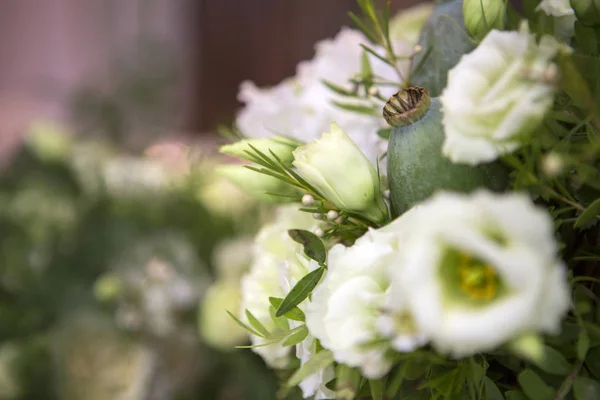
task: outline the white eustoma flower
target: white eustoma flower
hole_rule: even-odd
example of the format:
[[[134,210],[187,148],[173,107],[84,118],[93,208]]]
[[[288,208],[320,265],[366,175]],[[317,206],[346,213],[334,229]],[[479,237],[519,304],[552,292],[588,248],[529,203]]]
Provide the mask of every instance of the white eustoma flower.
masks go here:
[[[392,269],[398,267],[398,256],[407,232],[403,227],[404,221],[398,220],[385,228],[371,231],[356,241],[352,247],[336,245],[328,253],[328,269],[323,280],[312,294],[312,299],[307,308],[306,319],[309,332],[320,340],[321,346],[332,351],[336,361],[354,367],[359,367],[365,377],[376,379],[385,375],[392,365],[386,354],[393,348],[399,351],[411,351],[425,343],[424,337],[415,325],[406,301],[398,302],[403,289],[392,283]]]
[[[556,67],[551,61],[558,51],[560,46],[556,40],[550,36],[543,36],[538,45],[524,22],[519,32],[491,31],[474,51],[462,57],[460,61],[448,74],[448,84],[440,97],[443,113],[443,122],[446,136],[442,151],[454,162],[473,165],[494,160],[501,155],[515,150],[530,136],[534,133],[546,113],[552,107],[554,88],[547,78],[556,72]]]
[[[336,123],[332,123],[329,132],[324,132],[321,138],[299,147],[293,153],[294,159],[293,164],[297,169],[299,175],[309,183],[324,197],[341,210],[348,211],[362,215],[372,221],[381,222],[388,216],[387,207],[383,201],[381,195],[379,177],[374,167],[361,151],[360,149]]]
[[[302,246],[291,239],[288,234],[288,229],[303,229],[310,230],[315,228],[316,222],[309,213],[300,212],[295,206],[285,206],[278,208],[275,220],[271,223],[264,226],[256,236],[254,248],[254,257],[249,273],[242,278],[242,291],[241,316],[245,320],[244,312],[247,308],[269,331],[274,330],[276,326],[270,315],[270,306],[269,297],[285,297],[287,288],[282,284],[282,275],[288,258],[293,257],[302,252]],[[290,360],[290,347],[283,347],[279,344],[253,348],[253,350],[261,356],[270,367],[277,368],[284,368]],[[259,345],[268,342],[263,338],[251,335],[251,341],[253,345]]]
[[[567,281],[565,264],[556,258],[557,246],[553,233],[553,221],[546,212],[534,206],[528,197],[518,194],[497,195],[487,191],[480,191],[470,195],[463,195],[441,192],[418,207],[402,262],[401,281],[416,323],[430,339],[432,344],[438,351],[460,357],[491,350],[524,334],[540,332],[558,333],[562,319],[570,306],[570,289]]]
[[[268,137],[276,135],[284,135],[305,142],[318,138],[322,131],[327,130],[330,123],[336,120],[373,163],[385,150],[385,142],[377,135],[377,131],[386,126],[379,115],[366,115],[344,110],[332,104],[332,99],[349,103],[348,97],[341,97],[333,92],[322,83],[325,80],[350,90],[353,86],[347,81],[361,72],[362,45],[369,42],[360,31],[343,28],[335,38],[322,41],[316,44],[316,56],[311,60],[302,62],[298,65],[296,78],[285,80],[272,88],[260,89],[250,82],[242,83],[238,99],[246,105],[238,114],[236,122],[242,133],[251,138]],[[400,80],[393,68],[373,56],[369,56],[373,73],[383,79],[394,81]],[[410,47],[399,41],[396,47],[397,53],[410,53]],[[381,89],[383,97],[389,97],[397,90],[392,86],[386,86]],[[402,69],[408,69],[408,61],[398,66]],[[376,50],[383,51],[377,46]]]

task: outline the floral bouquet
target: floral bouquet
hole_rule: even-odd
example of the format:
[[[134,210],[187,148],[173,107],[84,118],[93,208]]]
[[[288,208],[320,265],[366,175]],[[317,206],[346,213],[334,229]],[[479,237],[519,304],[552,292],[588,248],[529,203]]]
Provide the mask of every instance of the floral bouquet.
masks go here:
[[[600,310],[598,306],[600,255],[600,57],[600,5],[591,0],[525,0],[520,10],[503,0],[453,0],[411,9],[391,18],[389,4],[358,0],[362,15],[349,14],[359,30],[344,29],[333,39],[317,44],[315,59],[299,64],[296,77],[264,90],[243,82],[239,99],[245,103],[230,134],[238,139],[220,150],[247,163],[223,166],[220,173],[268,203],[279,203],[272,222],[262,227],[254,241],[250,271],[242,278],[240,310],[230,309],[230,316],[250,334],[251,346],[281,378],[281,398],[301,392],[305,399],[488,399],[493,400],[600,399]]]

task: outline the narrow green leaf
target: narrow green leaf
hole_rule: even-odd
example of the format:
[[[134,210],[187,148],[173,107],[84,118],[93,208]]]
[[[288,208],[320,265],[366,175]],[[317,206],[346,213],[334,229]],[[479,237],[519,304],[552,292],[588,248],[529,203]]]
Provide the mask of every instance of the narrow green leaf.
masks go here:
[[[253,329],[244,323],[236,317],[230,312],[226,311],[228,314],[238,325],[251,334],[264,338],[264,336]]]
[[[383,56],[379,55],[376,51],[369,47],[363,44],[360,44],[361,47],[366,51],[383,62],[393,67],[394,67],[394,63],[389,60]]]
[[[287,337],[283,342],[282,347],[293,346],[303,341],[308,335],[308,330],[306,326],[307,325],[302,325],[300,329]]]
[[[367,115],[375,116],[379,116],[379,107],[361,105],[351,104],[344,103],[336,101],[332,101],[333,104],[338,107],[345,110],[354,112]]]
[[[321,265],[325,264],[327,254],[323,243],[320,238],[311,232],[305,230],[293,229],[288,231],[289,236],[295,241],[303,245],[304,250],[304,254],[310,258],[316,261]]]
[[[261,333],[263,337],[269,338],[270,337],[270,333],[264,326],[250,311],[246,309],[245,312],[247,318],[250,324],[257,332]]]
[[[292,289],[280,305],[275,316],[282,316],[306,299],[319,282],[325,270],[326,269],[322,267],[312,271],[303,277]]]
[[[369,91],[369,89],[372,85],[371,80],[372,82],[372,76],[373,74],[371,65],[368,54],[367,52],[363,50],[361,57],[361,74],[363,78],[367,80],[363,82],[364,84],[365,90]]]
[[[342,96],[355,97],[358,95],[354,92],[346,89],[333,83],[326,80],[322,80],[322,83],[334,92]]]
[[[577,228],[581,228],[598,215],[600,214],[600,198],[598,198],[585,209],[575,222],[574,226]]]
[[[347,13],[354,23],[362,32],[369,40],[370,42],[378,44],[379,42],[377,38],[377,35],[365,24],[358,16],[351,12]]]
[[[299,368],[291,377],[288,381],[287,384],[288,387],[292,387],[297,385],[306,378],[322,370],[334,362],[333,355],[332,351],[325,350],[321,350]]]
[[[539,368],[548,373],[556,375],[568,375],[571,370],[571,366],[564,356],[560,353],[554,349],[548,346],[544,346],[544,354],[542,359],[537,363],[536,363]]]
[[[585,377],[579,376],[575,378],[573,385],[573,393],[576,400],[596,400],[600,399],[600,384],[598,381]]]
[[[403,363],[396,369],[388,380],[388,385],[386,393],[387,397],[394,398],[402,385],[405,376],[408,363]]]
[[[590,346],[590,338],[586,331],[582,329],[578,337],[577,346],[577,355],[579,360],[584,361],[585,359]]]
[[[549,386],[533,371],[529,369],[526,369],[518,375],[517,379],[525,395],[531,400],[553,400],[555,391]]]
[[[369,380],[370,392],[372,399],[373,400],[383,400],[384,396],[384,384],[382,379],[377,379],[375,380]]]
[[[303,311],[297,307],[291,308],[291,310],[284,314],[284,317],[288,318],[288,319],[301,322],[305,322],[305,315]],[[269,297],[270,304],[277,310],[283,301],[282,298],[273,297]]]
[[[285,316],[279,317],[276,316],[276,308],[271,305],[269,308],[269,312],[272,320],[278,328],[285,332],[289,331],[289,325],[287,320]]]
[[[504,400],[504,397],[499,389],[496,385],[490,378],[486,377],[485,376],[484,381],[484,382],[486,397],[487,400]]]
[[[380,129],[377,131],[377,135],[383,139],[388,140],[391,134],[392,130],[391,128],[383,128],[385,129]]]

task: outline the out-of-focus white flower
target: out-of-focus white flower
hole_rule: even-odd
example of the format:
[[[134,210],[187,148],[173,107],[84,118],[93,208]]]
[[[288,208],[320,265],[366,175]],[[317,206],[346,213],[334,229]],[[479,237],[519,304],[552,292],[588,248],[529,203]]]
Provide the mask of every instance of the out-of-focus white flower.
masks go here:
[[[103,167],[103,172],[104,182],[109,193],[114,196],[144,196],[150,194],[157,194],[169,190],[173,181],[172,177],[164,166],[154,160],[130,157],[116,157],[108,161]]]
[[[421,3],[400,11],[390,22],[390,35],[393,41],[408,43],[406,44],[412,46],[416,45],[419,39],[422,28],[424,24],[431,14],[434,6],[433,3],[425,2],[427,3]]]
[[[568,15],[574,15],[574,11],[571,7],[569,0],[542,0],[536,8],[536,11],[543,11],[548,15],[558,17]]]
[[[324,132],[320,139],[299,147],[294,152],[294,160],[293,164],[304,179],[317,189],[319,193],[341,210],[349,211],[363,215],[373,221],[383,221],[387,215],[387,208],[381,197],[379,177],[375,169],[359,148],[337,124],[332,122],[330,132]]]
[[[558,37],[567,40],[574,35],[574,24],[577,18],[573,9],[570,4],[570,0],[544,0],[536,7],[536,11],[542,11],[548,15],[554,17],[554,34]]]
[[[208,289],[199,307],[198,326],[202,338],[211,346],[224,350],[232,350],[235,346],[243,343],[247,338],[247,333],[228,315],[226,311],[235,312],[239,309],[241,300],[241,294],[239,286],[235,282],[222,281],[218,281]]]
[[[213,252],[213,263],[216,269],[217,279],[230,282],[239,282],[240,278],[248,269],[252,261],[252,255],[253,241],[251,237],[236,237],[236,238],[224,240],[218,243]]]
[[[570,292],[564,264],[556,257],[557,245],[553,235],[553,222],[547,213],[535,207],[526,196],[517,194],[497,195],[484,190],[471,195],[463,195],[441,192],[418,207],[416,217],[411,224],[410,239],[405,245],[400,276],[406,297],[416,323],[424,332],[439,351],[460,357],[491,350],[524,334],[541,332],[556,333],[560,328],[560,322],[570,305]]]
[[[343,28],[335,38],[322,41],[316,44],[316,54],[312,60],[302,62],[298,65],[296,78],[286,80],[271,88],[260,89],[250,82],[242,83],[238,99],[246,105],[238,115],[236,122],[242,133],[250,138],[269,137],[277,135],[284,135],[305,142],[318,138],[321,133],[326,130],[332,121],[336,121],[358,145],[372,162],[385,151],[385,142],[377,134],[377,130],[386,126],[379,115],[366,115],[344,110],[332,104],[332,99],[349,103],[348,97],[341,97],[330,90],[323,82],[325,80],[342,87],[351,90],[353,85],[347,82],[361,71],[362,44],[367,44],[368,40],[359,31]],[[393,68],[373,56],[369,56],[373,72],[378,78],[398,82],[399,78]],[[412,46],[398,41],[397,54],[410,53]],[[390,97],[397,89],[392,86],[385,86],[380,90],[383,97]],[[399,68],[407,70],[409,62],[401,62]],[[379,51],[383,50],[374,46]]]
[[[255,241],[253,262],[248,273],[242,279],[242,291],[241,318],[245,319],[244,313],[247,309],[270,331],[277,328],[270,314],[270,306],[269,297],[284,298],[291,284],[288,277],[286,285],[283,276],[293,273],[286,263],[302,252],[302,246],[291,239],[288,234],[288,229],[298,229],[313,230],[317,223],[310,214],[299,211],[296,206],[285,206],[277,209],[276,217],[272,223],[264,225],[257,235]],[[290,360],[290,347],[284,347],[279,344],[253,348],[265,361],[268,365],[274,368],[284,368]],[[251,341],[253,345],[259,345],[268,342],[263,338],[251,334]]]
[[[559,50],[559,43],[550,36],[545,35],[537,45],[535,35],[530,34],[526,23],[522,24],[520,32],[491,31],[474,51],[462,57],[461,61],[449,72],[447,86],[440,98],[444,115],[443,120],[446,137],[442,151],[454,162],[473,165],[494,160],[500,155],[514,151],[533,134],[553,102],[553,85],[545,79],[549,70],[557,68],[551,61]]]

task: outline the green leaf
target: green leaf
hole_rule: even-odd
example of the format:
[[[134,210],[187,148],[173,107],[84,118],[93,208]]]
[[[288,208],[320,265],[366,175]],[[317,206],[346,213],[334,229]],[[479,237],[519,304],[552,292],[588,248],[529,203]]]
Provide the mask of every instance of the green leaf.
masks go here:
[[[359,45],[366,51],[381,61],[393,67],[395,67],[394,63],[389,60],[383,56],[379,54],[373,49],[363,44]]]
[[[321,350],[299,368],[290,378],[287,383],[287,387],[292,387],[297,385],[306,378],[322,370],[334,362],[333,355],[332,351],[325,350]]]
[[[258,332],[262,334],[262,336],[267,338],[270,337],[270,333],[264,326],[250,311],[246,309],[245,312],[247,318],[251,326]]]
[[[522,393],[524,392],[513,390],[505,392],[505,394],[506,400],[529,400],[529,398]]]
[[[326,80],[322,80],[322,83],[326,86],[331,90],[336,93],[343,96],[353,97],[357,97],[356,93],[353,92]]]
[[[308,330],[306,326],[307,325],[302,325],[299,330],[290,335],[283,341],[282,346],[285,347],[289,346],[293,346],[303,341],[308,335]]]
[[[575,400],[596,400],[600,399],[600,384],[598,381],[585,377],[579,376],[575,378],[573,385],[573,391]]]
[[[286,332],[290,330],[288,320],[284,317],[286,316],[277,317],[276,314],[276,310],[277,310],[272,304],[269,308],[269,312],[272,320],[278,328],[285,332]]]
[[[316,235],[309,231],[296,229],[293,229],[288,231],[289,236],[295,241],[303,245],[304,250],[304,254],[310,258],[316,261],[321,265],[325,264],[327,254],[323,242]]]
[[[230,312],[226,311],[228,314],[238,325],[251,334],[264,338],[266,336],[264,336],[253,329],[244,323],[236,317]]]
[[[368,38],[370,42],[375,43],[379,43],[377,36],[358,16],[351,12],[347,13],[354,23],[362,32]]]
[[[358,369],[349,367],[343,364],[338,364],[335,369],[336,383],[335,387],[336,399],[354,399],[359,391],[362,379]]]
[[[276,316],[282,316],[306,299],[319,282],[325,270],[326,269],[322,267],[312,271],[303,277],[292,289],[288,295],[284,298],[277,311]]]
[[[585,360],[588,351],[590,346],[590,340],[589,336],[585,330],[581,330],[581,331],[578,338],[577,345],[577,353],[578,359],[582,361]]]
[[[586,27],[579,22],[580,21],[575,21],[574,25],[575,33],[579,49],[584,53],[593,55],[597,54],[598,50],[598,46],[596,34],[593,28]]]
[[[375,380],[369,380],[370,392],[372,399],[373,400],[383,400],[384,392],[384,384],[382,379],[377,379]]]
[[[305,316],[304,312],[297,307],[291,308],[291,310],[284,314],[284,317],[288,318],[288,319],[301,322],[305,322]],[[282,298],[273,297],[269,297],[269,301],[272,306],[277,310],[283,301]]]
[[[336,101],[331,101],[334,105],[345,110],[362,114],[373,116],[379,116],[380,112],[379,107],[361,105],[351,104],[344,103]]]
[[[554,349],[548,346],[544,346],[544,351],[543,358],[537,363],[536,363],[539,368],[548,373],[556,375],[568,375],[571,370],[571,366],[564,356],[560,353]]]
[[[600,198],[598,198],[585,209],[575,222],[574,226],[577,228],[581,228],[597,216],[600,212]]]
[[[382,128],[384,129],[380,129],[377,131],[377,135],[383,139],[388,140],[391,134],[392,130],[392,128]]]
[[[518,375],[517,379],[525,395],[531,400],[553,400],[555,391],[549,386],[533,371],[529,369],[526,369]]]
[[[487,400],[504,400],[504,397],[499,389],[496,385],[491,379],[486,376],[484,379],[484,385],[485,389],[486,397]]]
[[[368,90],[372,85],[371,83],[373,74],[371,64],[367,52],[363,50],[361,57],[361,74],[363,78],[367,80],[364,83],[365,90],[369,91]]]

